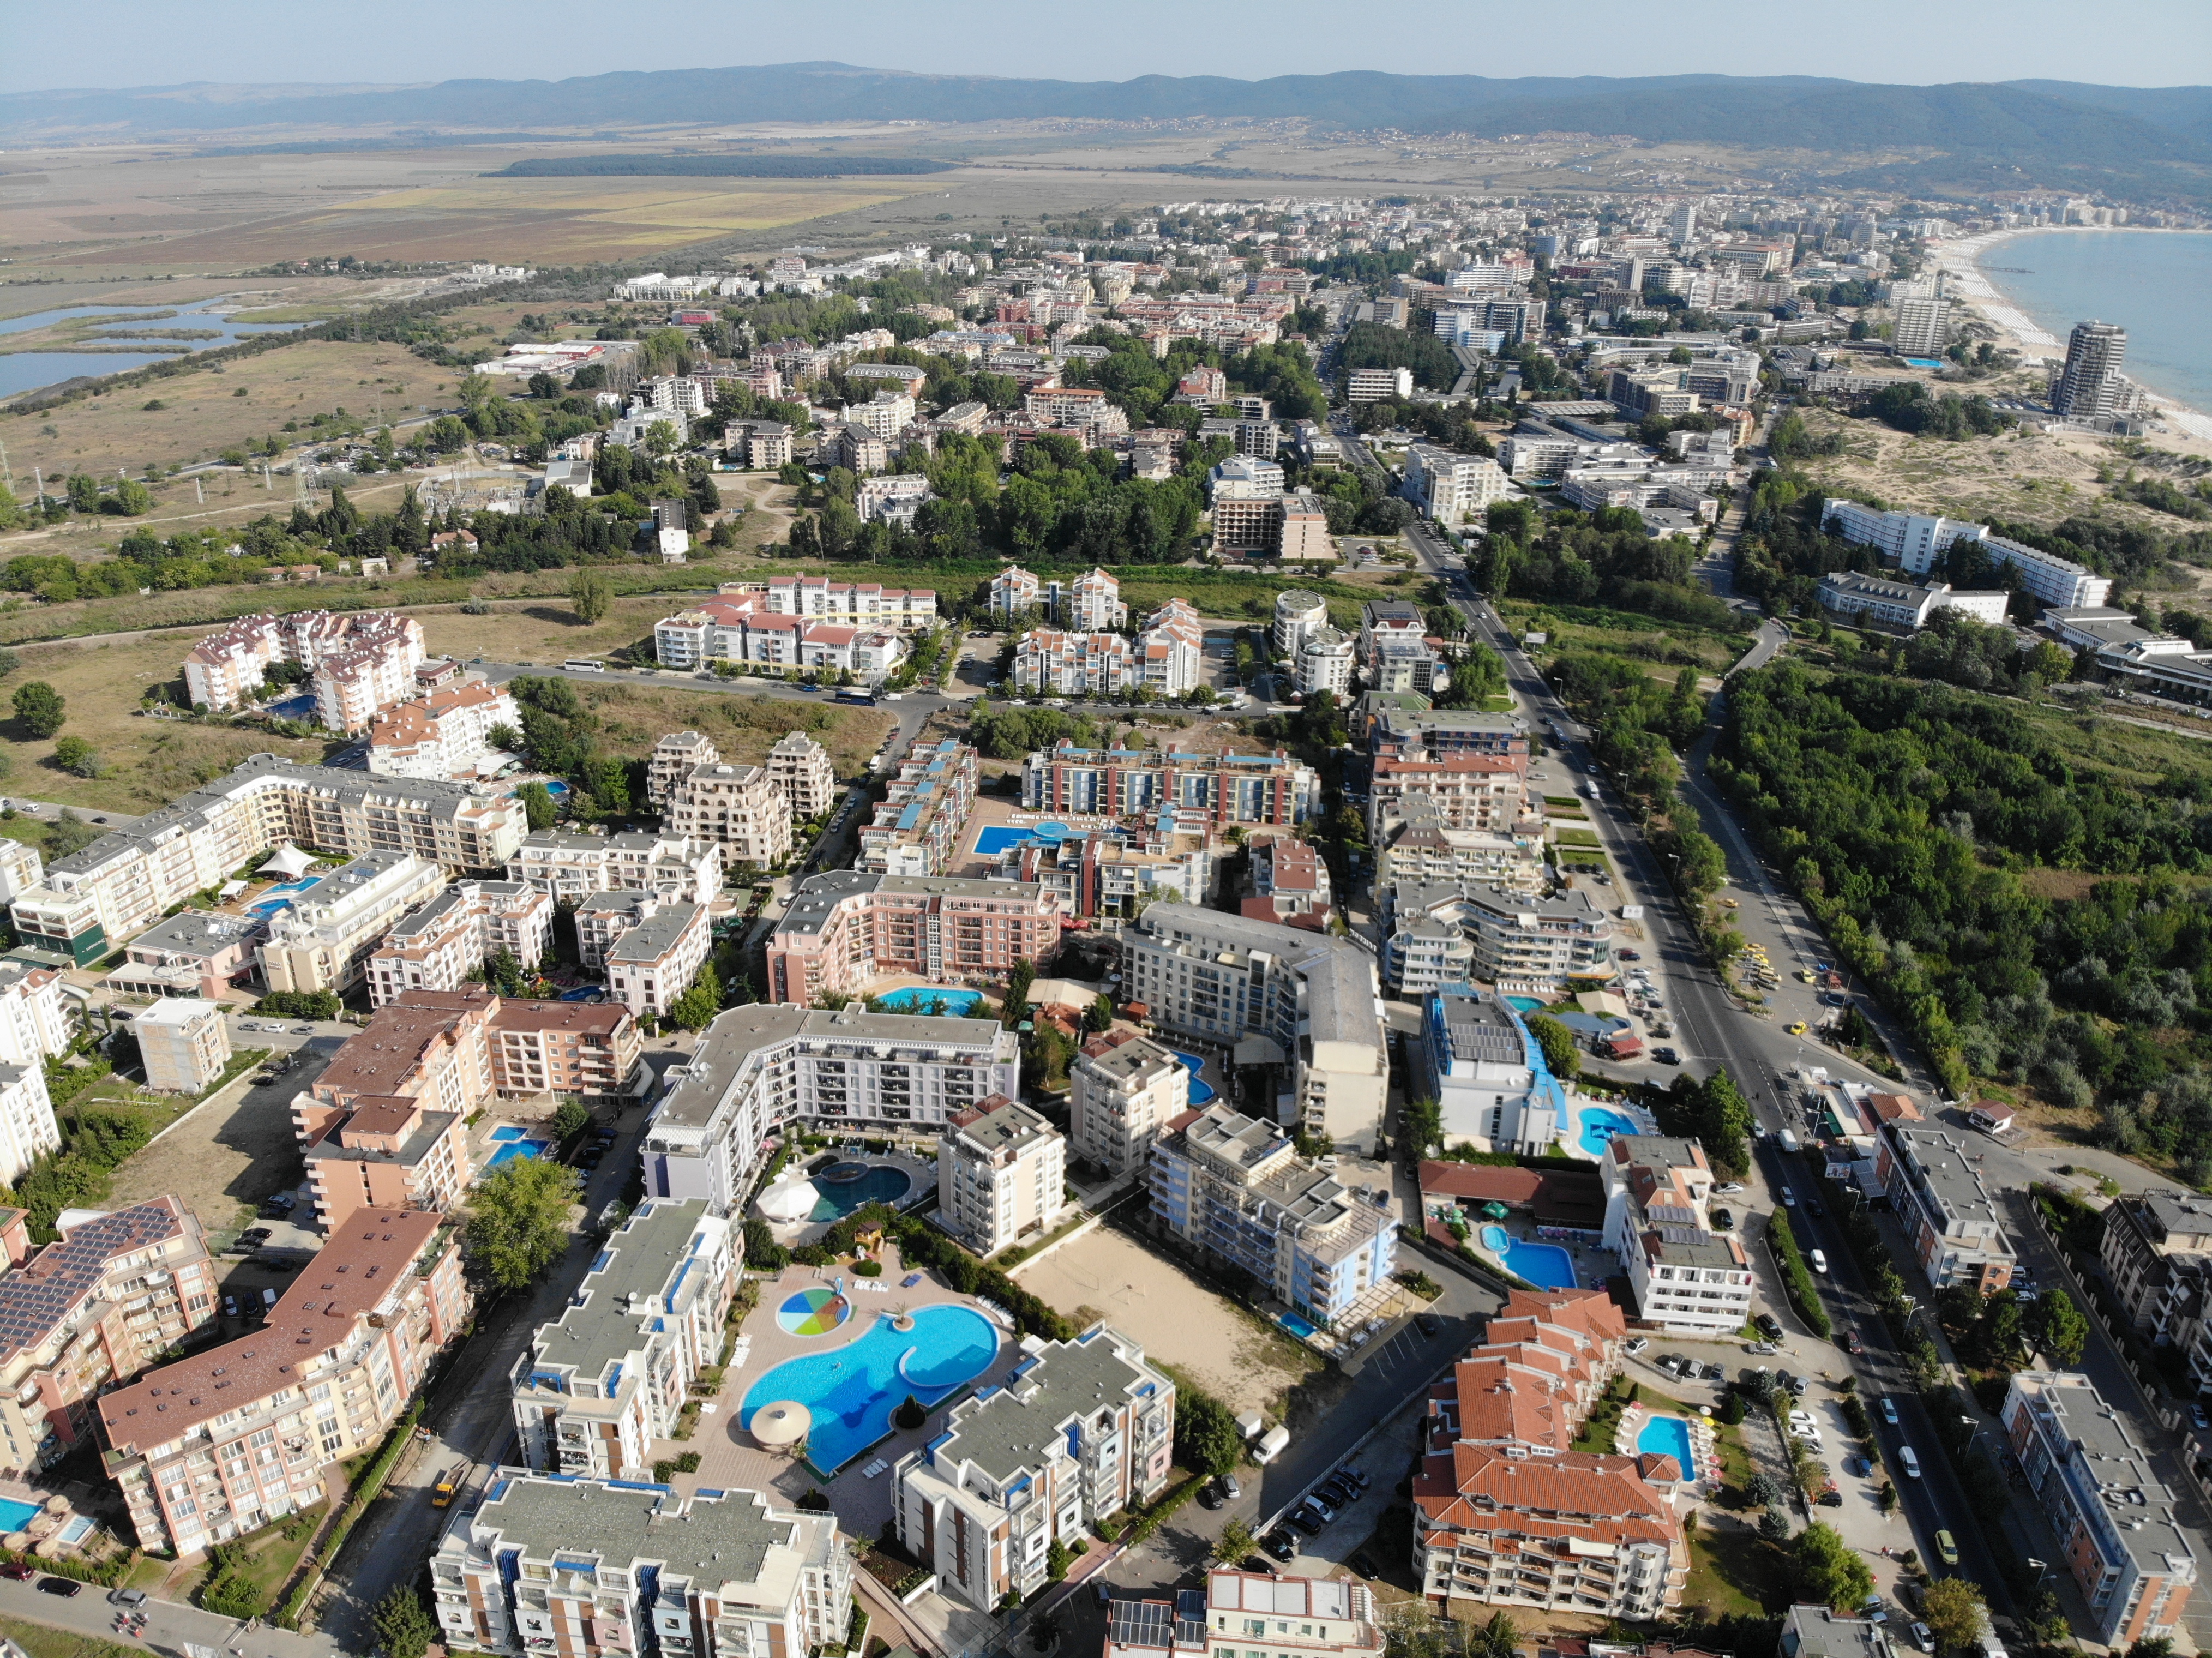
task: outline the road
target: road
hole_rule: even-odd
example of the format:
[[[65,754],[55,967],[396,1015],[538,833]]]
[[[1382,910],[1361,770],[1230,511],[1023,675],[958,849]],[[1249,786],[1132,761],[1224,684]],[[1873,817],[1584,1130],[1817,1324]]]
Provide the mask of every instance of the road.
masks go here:
[[[368,1645],[348,1648],[314,1631],[297,1634],[264,1625],[248,1634],[241,1622],[185,1605],[149,1599],[144,1607],[149,1618],[143,1635],[134,1641],[114,1633],[115,1610],[98,1585],[88,1585],[75,1596],[65,1597],[43,1593],[33,1582],[0,1580],[0,1613],[129,1647],[175,1655],[188,1643],[226,1651],[235,1649],[248,1658],[331,1658],[336,1654],[368,1651]]]

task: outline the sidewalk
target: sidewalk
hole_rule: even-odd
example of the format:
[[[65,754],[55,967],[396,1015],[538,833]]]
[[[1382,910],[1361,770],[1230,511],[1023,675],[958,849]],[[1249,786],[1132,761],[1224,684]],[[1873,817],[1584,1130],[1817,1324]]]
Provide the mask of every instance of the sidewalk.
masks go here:
[[[136,1644],[173,1654],[188,1643],[249,1658],[338,1658],[349,1650],[319,1632],[296,1634],[264,1625],[248,1634],[240,1621],[179,1604],[149,1599],[143,1608],[149,1615],[145,1631]],[[115,1611],[97,1586],[88,1585],[79,1595],[64,1598],[40,1592],[33,1582],[0,1580],[0,1611],[12,1617],[128,1647],[134,1644],[114,1634]]]

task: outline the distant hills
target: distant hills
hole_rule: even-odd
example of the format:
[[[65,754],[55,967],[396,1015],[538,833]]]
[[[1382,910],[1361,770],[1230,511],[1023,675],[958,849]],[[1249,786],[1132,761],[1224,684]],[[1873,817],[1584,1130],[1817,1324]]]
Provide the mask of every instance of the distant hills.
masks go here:
[[[1850,180],[1933,191],[2040,186],[2212,198],[2212,88],[2129,88],[2050,81],[1917,86],[1866,84],[1812,76],[1491,77],[1350,72],[1246,81],[1203,76],[1092,82],[910,74],[826,62],[769,66],[613,73],[550,82],[467,80],[385,88],[190,86],[112,90],[65,90],[0,95],[0,136],[10,143],[91,136],[147,137],[352,127],[432,137],[539,126],[556,118],[563,128],[689,123],[823,122],[893,118],[952,122],[1055,116],[1115,119],[1301,116],[1331,125],[1484,135],[1559,130],[1817,153],[1925,148],[1939,157]]]

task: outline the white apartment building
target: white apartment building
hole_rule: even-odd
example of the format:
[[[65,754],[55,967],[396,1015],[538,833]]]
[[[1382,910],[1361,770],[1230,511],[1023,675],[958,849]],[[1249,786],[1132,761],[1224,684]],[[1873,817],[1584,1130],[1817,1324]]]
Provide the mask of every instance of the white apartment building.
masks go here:
[[[381,709],[410,698],[416,689],[415,670],[425,660],[420,624],[414,618],[387,612],[374,612],[355,619],[355,626],[343,644],[325,653],[315,665],[313,681],[319,720],[326,730],[352,733],[368,729]]]
[[[474,1509],[458,1508],[430,1563],[441,1640],[448,1649],[494,1653],[509,1658],[560,1650],[563,1658],[629,1658],[638,1653],[799,1658],[842,1640],[853,1604],[851,1548],[831,1515],[778,1507],[767,1493],[740,1490],[702,1491],[685,1497],[667,1486],[558,1479],[501,1467],[487,1476],[484,1500]]]
[[[1489,887],[1463,893],[1462,920],[1474,947],[1473,977],[1489,982],[1551,990],[1565,988],[1577,977],[1611,975],[1613,922],[1583,890],[1568,890],[1548,898],[1534,897]]]
[[[45,1060],[65,1052],[76,1032],[61,996],[62,975],[52,969],[14,960],[0,963],[0,1180],[12,1183],[32,1167],[41,1154],[59,1151],[61,1138],[46,1081]]]
[[[696,768],[672,792],[665,815],[665,831],[690,840],[716,842],[722,846],[726,864],[768,869],[781,863],[791,853],[793,816],[790,805],[763,766],[715,764]]]
[[[435,779],[474,778],[483,762],[504,752],[491,740],[491,732],[501,727],[519,736],[521,724],[520,708],[508,691],[483,680],[472,680],[433,691],[428,697],[402,704],[377,717],[370,729],[368,767],[375,774]]]
[[[184,659],[184,675],[191,703],[222,712],[251,700],[258,693],[266,668],[283,662],[318,671],[326,659],[344,657],[363,644],[387,647],[404,661],[407,674],[423,659],[419,623],[391,612],[355,612],[340,615],[319,610],[245,616],[198,640]],[[398,701],[412,690],[411,682],[399,686],[386,701]],[[325,725],[329,725],[328,710],[321,711]]]
[[[1293,589],[1278,594],[1274,603],[1272,623],[1272,641],[1277,656],[1295,660],[1304,641],[1320,629],[1329,626],[1328,610],[1325,598],[1311,591]]]
[[[782,794],[793,820],[810,821],[830,811],[838,799],[839,791],[832,761],[825,747],[796,730],[778,741],[769,750],[764,764],[770,781]]]
[[[877,392],[868,403],[843,404],[840,418],[847,424],[858,424],[888,443],[893,441],[915,420],[916,406],[914,398],[902,392]]]
[[[1138,665],[1131,641],[1121,635],[1108,633],[1072,633],[1055,629],[1031,629],[1016,641],[1011,677],[1013,689],[1024,694],[1076,696],[1123,693],[1138,683]]]
[[[509,879],[523,881],[558,900],[577,902],[597,893],[625,890],[651,892],[703,905],[711,902],[722,887],[725,853],[720,842],[647,832],[602,835],[548,829],[532,832],[515,849],[505,871]]]
[[[1276,1658],[1380,1658],[1386,1644],[1370,1588],[1353,1579],[1264,1575],[1218,1567],[1209,1573],[1206,1588],[1175,1591],[1175,1600],[1117,1596],[1107,1606],[1107,1630],[1100,1658],[1237,1658],[1255,1640],[1264,1640]]]
[[[1356,404],[1389,400],[1401,401],[1411,398],[1414,385],[1411,368],[1404,367],[1358,368],[1347,375],[1346,401]]]
[[[577,905],[574,913],[580,954],[586,969],[605,971],[611,994],[637,1018],[659,1017],[690,987],[711,952],[711,925],[707,907],[650,892],[620,890],[595,894]]]
[[[1954,592],[1947,583],[1913,584],[1856,572],[1835,572],[1822,576],[1818,594],[1821,607],[1838,616],[1868,618],[1878,623],[1916,631],[1927,625],[1937,610],[1953,610],[1989,625],[2002,624],[2012,596],[2003,590]]]
[[[1096,567],[1087,574],[1077,579],[1067,589],[1066,621],[1072,629],[1082,632],[1106,632],[1125,625],[1128,618],[1128,607],[1120,600],[1118,581],[1102,568]]]
[[[10,903],[20,895],[42,885],[44,864],[37,849],[21,841],[0,839],[0,903]]]
[[[371,853],[356,858],[327,875],[270,919],[268,937],[257,950],[264,980],[270,991],[344,992],[364,978],[369,957],[402,917],[439,894],[446,878],[438,865],[408,853]]]
[[[1356,643],[1352,635],[1326,625],[1315,629],[1303,639],[1297,651],[1295,680],[1297,690],[1305,696],[1327,690],[1341,701],[1349,696],[1357,656]]]
[[[557,1319],[539,1326],[511,1371],[512,1407],[520,1457],[533,1470],[575,1478],[649,1479],[653,1442],[672,1436],[693,1378],[720,1352],[724,1322],[742,1267],[741,1231],[698,1199],[675,1202],[647,1199],[611,1238]]]
[[[458,990],[492,957],[505,950],[526,969],[534,969],[550,954],[555,902],[548,893],[520,881],[477,881],[458,884],[401,918],[368,958],[366,970],[372,1008],[380,1008],[410,990]]]
[[[1895,299],[1891,343],[1893,351],[1905,356],[1940,357],[1949,343],[1950,301],[1936,295],[1909,295]]]
[[[1484,520],[1489,505],[1509,498],[1512,492],[1507,474],[1489,457],[1468,455],[1425,444],[1416,444],[1408,448],[1401,494],[1431,520],[1453,528]]]
[[[1662,1135],[1624,1134],[1614,1137],[1598,1160],[1607,1201],[1603,1242],[1619,1255],[1643,1318],[1668,1330],[1717,1338],[1741,1330],[1751,1315],[1755,1278],[1738,1234],[1712,1231],[1707,1213],[1714,1178],[1698,1140]]]
[[[220,1077],[233,1052],[223,1005],[191,998],[163,997],[133,1018],[131,1029],[138,1041],[148,1087],[155,1091],[197,1095]]]
[[[1529,1037],[1519,1014],[1504,999],[1461,983],[1442,987],[1423,998],[1423,1038],[1418,1059],[1423,1093],[1439,1102],[1443,1145],[1524,1156],[1547,1156],[1557,1145],[1570,1118],[1566,1090],[1547,1071],[1541,1048]]]
[[[1991,533],[1986,525],[1964,523],[1936,516],[1879,511],[1850,501],[1832,497],[1824,505],[1820,528],[1852,544],[1872,545],[1897,560],[1904,574],[1925,576],[1954,542],[1974,541],[1995,564],[2018,571],[2022,587],[2046,605],[2064,609],[2101,607],[2107,603],[2112,583],[2080,564]]]
[[[1001,1096],[994,1096],[949,1119],[939,1141],[939,1223],[969,1248],[986,1257],[1023,1239],[1048,1234],[1066,1210],[1066,1139],[1044,1118],[1028,1108]]]
[[[422,780],[377,779],[360,771],[301,765],[269,755],[245,761],[222,780],[189,793],[49,866],[43,886],[19,896],[10,909],[19,936],[32,947],[63,954],[84,967],[133,937],[191,894],[219,884],[250,858],[288,841],[349,856],[401,850],[454,872],[496,871],[520,846],[527,822],[520,802],[472,786]]]
[[[720,762],[720,756],[712,741],[701,732],[688,730],[665,735],[657,741],[647,764],[647,800],[652,805],[664,810],[677,786],[696,768]]]
[[[1374,957],[1351,942],[1294,927],[1172,903],[1154,903],[1123,937],[1124,996],[1147,1004],[1156,1028],[1198,1037],[1233,1051],[1239,1063],[1279,1065],[1290,1090],[1278,1106],[1279,1121],[1335,1143],[1371,1147],[1381,1124],[1389,1064]]]
[[[726,1010],[713,1022],[688,1061],[665,1072],[666,1092],[647,1131],[641,1152],[647,1194],[706,1199],[717,1213],[732,1213],[744,1199],[764,1139],[793,1121],[828,1126],[841,1131],[872,1124],[934,1128],[995,1095],[1013,1098],[1020,1088],[1018,1035],[988,1020],[866,1013],[854,1005],[832,1014],[793,1005],[763,1003]]]
[[[1534,896],[1545,884],[1541,843],[1534,835],[1516,835],[1486,829],[1462,829],[1447,826],[1429,796],[1417,793],[1405,797],[1380,828],[1383,839],[1376,853],[1374,887],[1379,892],[1400,882],[1450,883],[1464,887],[1495,886],[1510,892]]]
[[[1142,1349],[1101,1324],[1073,1340],[1042,1345],[988,1396],[969,1398],[953,1407],[943,1432],[927,1447],[900,1458],[890,1475],[896,1536],[907,1550],[937,1572],[942,1591],[982,1612],[994,1611],[1008,1594],[1024,1597],[1044,1583],[1052,1543],[1073,1544],[1090,1526],[1160,1491],[1170,1473],[1176,1389],[1171,1378],[1146,1362]]]
[[[885,474],[860,478],[855,490],[855,512],[863,523],[880,521],[911,527],[921,506],[933,499],[927,478],[920,474]]]
[[[989,604],[994,616],[1009,623],[1036,610],[1042,601],[1042,587],[1036,575],[1018,566],[1008,566],[994,577],[989,586]]]
[[[1076,1155],[1121,1177],[1147,1169],[1152,1149],[1173,1120],[1189,1108],[1191,1072],[1173,1050],[1126,1027],[1097,1035],[1085,1043],[1070,1071],[1071,1133]]]

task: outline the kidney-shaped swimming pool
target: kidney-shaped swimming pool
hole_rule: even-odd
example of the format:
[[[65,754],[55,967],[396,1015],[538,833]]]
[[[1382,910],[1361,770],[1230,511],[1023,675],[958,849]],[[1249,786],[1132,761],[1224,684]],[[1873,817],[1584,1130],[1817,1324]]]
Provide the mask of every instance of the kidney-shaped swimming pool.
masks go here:
[[[987,1317],[966,1307],[942,1304],[914,1309],[911,1330],[896,1329],[893,1314],[883,1313],[862,1336],[842,1347],[786,1361],[769,1370],[745,1392],[739,1425],[749,1429],[756,1410],[779,1400],[795,1400],[809,1410],[808,1461],[825,1473],[833,1472],[890,1431],[891,1414],[909,1395],[932,1407],[988,1369],[999,1351],[1000,1333]]]

